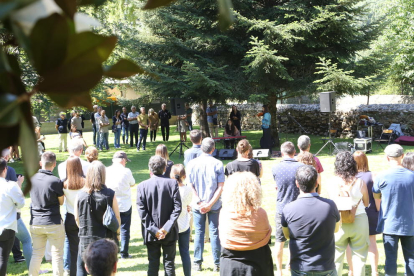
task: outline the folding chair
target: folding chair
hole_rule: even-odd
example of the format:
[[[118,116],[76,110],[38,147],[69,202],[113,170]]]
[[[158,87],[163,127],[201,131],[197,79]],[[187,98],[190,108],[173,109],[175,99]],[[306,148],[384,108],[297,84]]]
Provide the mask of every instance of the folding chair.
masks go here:
[[[374,140],[382,147],[380,148],[384,149],[383,145],[381,145],[386,143],[388,145],[393,143],[396,138],[397,134],[396,136],[395,130],[389,129],[384,129],[381,134],[379,138]]]

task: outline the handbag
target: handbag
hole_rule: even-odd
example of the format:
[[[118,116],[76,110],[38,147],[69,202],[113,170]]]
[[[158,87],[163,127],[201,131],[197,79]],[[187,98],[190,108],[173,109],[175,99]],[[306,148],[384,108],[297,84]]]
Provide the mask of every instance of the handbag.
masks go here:
[[[349,186],[351,187],[347,190],[349,191],[341,191],[339,192],[339,196],[336,202],[338,209],[340,212],[342,223],[343,223],[347,224],[354,223],[356,214],[356,211],[362,199],[362,197],[355,206],[352,203],[352,198],[350,192],[352,188],[356,181],[356,180]]]
[[[111,206],[109,205],[108,200],[106,196],[104,196],[106,200],[107,204],[107,208],[103,216],[103,225],[111,231],[116,233],[119,228],[119,223],[113,210]]]

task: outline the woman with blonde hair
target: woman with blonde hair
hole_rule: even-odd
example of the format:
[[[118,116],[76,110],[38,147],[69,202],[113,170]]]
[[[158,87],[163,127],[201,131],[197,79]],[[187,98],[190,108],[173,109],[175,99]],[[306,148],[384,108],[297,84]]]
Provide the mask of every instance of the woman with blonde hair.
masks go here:
[[[77,264],[77,258],[79,243],[79,229],[76,223],[74,215],[74,205],[78,192],[84,187],[85,183],[85,179],[83,175],[82,166],[79,157],[69,157],[67,161],[66,168],[66,179],[63,180],[63,189],[64,195],[66,199],[66,207],[67,211],[64,224],[65,224],[65,230],[67,239],[69,243],[70,255],[71,260],[70,265],[70,276],[76,276]]]
[[[339,230],[335,235],[335,264],[338,275],[342,275],[343,264],[347,247],[349,245],[351,249],[354,268],[354,276],[365,276],[365,264],[368,253],[369,241],[369,229],[368,218],[364,208],[369,206],[369,196],[367,187],[363,180],[357,177],[358,170],[356,161],[350,152],[346,151],[337,154],[335,161],[335,172],[336,178],[332,182],[337,184],[339,193],[336,196],[337,207],[341,214],[342,225]],[[349,215],[351,209],[355,209],[355,214],[350,216],[355,220],[349,220],[345,222],[343,218],[344,213]]]
[[[272,255],[269,245],[272,230],[265,210],[261,208],[262,198],[262,191],[257,176],[250,172],[236,172],[229,177],[225,183],[222,196],[223,204],[219,219],[219,231],[220,241],[222,246],[220,264],[220,275],[262,275],[260,276],[274,275]]]
[[[226,176],[232,175],[233,173],[247,171],[251,172],[260,178],[261,173],[260,164],[254,159],[249,158],[249,155],[252,150],[252,146],[250,144],[248,140],[244,139],[238,142],[236,149],[238,155],[237,159],[231,162],[226,165],[225,172]]]
[[[371,268],[371,272],[372,276],[378,276],[378,270],[379,254],[376,241],[376,235],[381,234],[377,230],[378,219],[381,201],[380,199],[375,199],[372,192],[373,184],[373,173],[369,169],[368,159],[365,153],[361,151],[356,151],[353,155],[354,160],[356,161],[358,174],[355,176],[360,179],[366,183],[369,196],[369,206],[365,210],[368,217],[369,227],[369,240],[370,242],[368,250],[368,255],[370,260]],[[351,249],[348,245],[347,252],[347,258],[349,269],[349,275],[353,275],[353,267],[352,260]]]
[[[299,153],[296,160],[301,163],[306,164],[304,165],[309,165],[313,166],[318,172],[318,168],[315,160],[314,155],[307,151],[303,151]],[[319,172],[318,175],[317,181],[318,185],[316,189],[316,193],[321,194],[321,176]]]
[[[86,149],[85,154],[85,156],[88,162],[91,163],[96,160],[98,160],[99,153],[95,146],[90,146]]]
[[[164,174],[166,176],[170,176],[172,166],[174,165],[174,162],[169,159],[169,156],[167,147],[163,144],[159,144],[156,149],[155,155],[160,156],[166,160],[166,170]]]
[[[153,108],[150,108],[148,114],[149,123],[150,127],[150,140],[151,142],[156,140],[156,136],[159,124],[159,117],[157,113],[155,112]]]
[[[192,199],[192,188],[185,185],[186,174],[184,166],[181,164],[177,164],[172,166],[170,178],[177,180],[179,186],[179,190],[181,198],[182,206],[181,212],[178,218],[177,222],[179,229],[179,235],[178,240],[179,250],[182,262],[184,273],[185,276],[191,276],[191,260],[189,251],[189,247],[191,227],[190,228],[191,215],[188,209]]]
[[[114,233],[103,225],[103,216],[107,209],[107,206],[111,206],[120,226],[120,214],[117,201],[115,196],[115,192],[105,186],[106,176],[106,167],[99,161],[93,161],[89,166],[84,187],[79,191],[74,206],[75,217],[79,230],[79,247],[77,259],[77,276],[82,276],[87,275],[82,256],[88,245],[97,240],[104,238],[110,238],[118,242],[120,230],[118,227],[117,233]]]

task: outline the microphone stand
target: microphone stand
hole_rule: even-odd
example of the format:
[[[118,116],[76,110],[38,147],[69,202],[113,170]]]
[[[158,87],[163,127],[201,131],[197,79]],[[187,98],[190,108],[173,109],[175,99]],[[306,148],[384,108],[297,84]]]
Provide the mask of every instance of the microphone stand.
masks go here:
[[[288,112],[288,117],[292,119],[292,121],[294,121],[300,128],[304,133],[308,133],[304,128],[294,117],[290,115],[290,112]]]

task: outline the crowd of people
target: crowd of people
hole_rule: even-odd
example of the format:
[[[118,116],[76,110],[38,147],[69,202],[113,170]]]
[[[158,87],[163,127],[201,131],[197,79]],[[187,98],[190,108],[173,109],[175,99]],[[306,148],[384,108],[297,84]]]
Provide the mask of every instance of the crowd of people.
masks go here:
[[[203,269],[205,240],[210,242],[213,265],[212,270],[223,275],[275,275],[283,275],[284,267],[294,276],[313,275],[342,275],[344,261],[346,256],[350,275],[363,276],[368,258],[373,276],[378,275],[379,256],[375,237],[382,232],[385,252],[385,275],[397,275],[397,255],[399,242],[403,250],[406,275],[414,275],[414,153],[404,155],[403,148],[397,144],[389,145],[384,150],[389,169],[374,174],[369,170],[368,157],[362,152],[340,152],[335,156],[334,171],[335,178],[330,180],[329,199],[321,196],[323,167],[319,159],[310,153],[311,140],[304,134],[297,139],[298,155],[295,145],[288,141],[281,145],[282,160],[276,161],[271,169],[277,192],[275,222],[275,259],[272,258],[271,245],[272,228],[266,211],[262,206],[261,178],[264,172],[261,162],[253,158],[251,145],[245,138],[236,144],[237,158],[226,165],[212,156],[216,145],[213,138],[203,138],[200,130],[190,130],[190,138],[193,146],[184,153],[183,164],[174,164],[169,158],[167,147],[163,143],[158,145],[148,164],[149,177],[137,186],[136,206],[140,218],[142,238],[147,249],[148,263],[147,275],[158,275],[162,254],[165,275],[175,275],[176,247],[178,243],[184,276]],[[136,183],[132,171],[125,166],[131,161],[124,151],[115,151],[111,166],[106,167],[99,160],[99,147],[87,147],[82,135],[81,117],[74,112],[71,122],[73,137],[68,144],[59,143],[59,151],[68,150],[68,159],[57,165],[55,152],[47,151],[42,152],[39,170],[32,178],[29,230],[21,218],[20,209],[26,204],[21,188],[25,177],[17,174],[8,164],[11,153],[10,149],[3,150],[0,162],[0,276],[6,275],[9,256],[12,251],[15,261],[25,260],[30,276],[42,274],[40,266],[45,253],[50,251],[54,275],[115,275],[117,268],[118,256],[123,259],[130,258],[129,249],[133,211],[131,189]],[[144,107],[138,113],[134,106],[128,115],[126,109],[116,112],[112,122],[115,133],[115,148],[119,148],[121,139],[132,146],[134,135],[137,149],[145,150],[148,127],[154,140],[160,118],[164,140],[168,140],[169,132],[165,122],[170,115],[164,104],[158,115],[151,109],[147,115]],[[94,143],[107,147],[109,121],[104,111],[95,106],[94,123]],[[63,135],[62,128],[69,128],[68,121],[62,113],[56,124],[56,129]],[[240,131],[240,125],[229,119],[226,131]],[[283,254],[287,249],[291,259],[283,267]],[[213,116],[216,111],[210,106],[206,115]],[[240,115],[235,107],[231,112],[237,119]],[[193,240],[193,256],[190,255],[190,240]],[[22,243],[24,258],[19,250]],[[284,248],[289,239],[289,249]],[[53,172],[57,166],[57,178]],[[129,127],[125,128],[125,119]],[[65,211],[61,213],[61,204]]]

